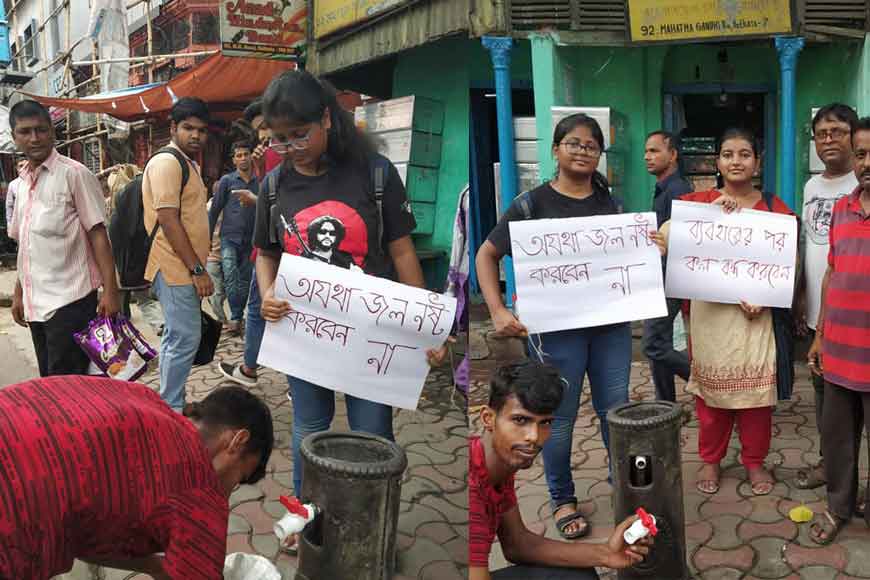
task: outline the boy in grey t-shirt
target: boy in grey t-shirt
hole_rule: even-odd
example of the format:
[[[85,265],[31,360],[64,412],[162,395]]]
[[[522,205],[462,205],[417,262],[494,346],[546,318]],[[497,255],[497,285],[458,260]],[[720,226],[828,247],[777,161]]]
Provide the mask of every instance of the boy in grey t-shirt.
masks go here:
[[[832,208],[839,198],[852,192],[859,185],[853,170],[853,154],[851,142],[851,128],[857,121],[857,115],[851,107],[838,103],[833,103],[821,108],[813,118],[813,136],[816,152],[826,168],[823,173],[812,177],[804,188],[802,219],[802,256],[803,274],[798,291],[798,305],[796,309],[800,328],[814,334],[821,304],[821,285],[828,264],[829,232]],[[807,469],[799,470],[795,482],[796,488],[811,489],[826,484],[822,459],[818,465]],[[820,429],[822,411],[824,403],[824,379],[811,372],[815,394],[817,425]]]

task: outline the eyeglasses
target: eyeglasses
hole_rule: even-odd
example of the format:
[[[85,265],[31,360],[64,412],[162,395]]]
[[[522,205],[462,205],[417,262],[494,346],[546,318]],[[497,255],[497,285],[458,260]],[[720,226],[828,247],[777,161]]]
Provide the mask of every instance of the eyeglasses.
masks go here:
[[[601,150],[597,145],[589,144],[584,144],[577,141],[570,141],[564,142],[564,141],[558,144],[565,147],[565,148],[568,153],[573,154],[583,153],[592,157],[597,157],[601,155]]]
[[[314,127],[312,126],[304,136],[293,139],[283,142],[278,142],[273,138],[269,139],[268,145],[270,149],[280,154],[287,153],[291,148],[295,150],[304,150],[308,148]]]
[[[814,133],[814,139],[819,142],[826,142],[829,138],[833,141],[838,141],[851,134],[850,132],[844,129],[836,128],[835,129],[818,131]]]

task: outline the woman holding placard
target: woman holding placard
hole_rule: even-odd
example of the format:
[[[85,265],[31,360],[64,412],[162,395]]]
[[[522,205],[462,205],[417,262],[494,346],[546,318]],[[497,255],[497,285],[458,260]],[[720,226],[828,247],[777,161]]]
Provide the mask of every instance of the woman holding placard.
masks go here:
[[[600,420],[603,443],[608,444],[606,414],[608,410],[628,401],[631,354],[631,334],[629,322],[602,326],[544,333],[530,337],[530,355],[559,369],[566,387],[561,403],[555,413],[551,436],[543,448],[544,464],[556,527],[563,538],[572,539],[586,536],[589,525],[577,510],[577,499],[570,466],[573,428],[577,417],[584,375],[588,375],[593,406]],[[514,220],[585,217],[620,213],[619,205],[610,194],[607,179],[596,170],[604,148],[603,132],[597,122],[586,114],[575,114],[562,119],[554,130],[552,152],[557,164],[557,171],[554,179],[516,198],[481,247],[476,258],[477,276],[497,333],[508,336],[528,336],[527,329],[503,303],[499,286],[498,262],[505,255],[511,255],[509,223]]]
[[[775,484],[773,477],[763,466],[770,446],[773,408],[777,402],[777,378],[790,381],[791,377],[778,377],[777,344],[772,309],[748,304],[727,304],[692,300],[690,310],[691,346],[691,373],[686,390],[695,395],[696,411],[699,421],[699,452],[704,464],[698,474],[697,490],[712,495],[719,490],[720,464],[726,453],[736,419],[741,443],[741,460],[747,471],[751,491],[755,495],[768,495]],[[719,204],[726,213],[744,208],[793,215],[787,205],[774,194],[764,194],[752,184],[762,159],[753,133],[742,129],[728,129],[719,140],[717,163],[722,182],[719,189],[680,196],[683,201]],[[664,223],[659,233],[652,235],[665,254],[670,223]]]
[[[263,95],[263,111],[272,136],[268,147],[285,158],[283,163],[264,178],[260,185],[254,243],[259,250],[256,264],[257,276],[262,296],[262,317],[273,323],[290,313],[290,304],[275,297],[274,287],[282,252],[364,272],[374,276],[395,278],[409,286],[424,287],[424,279],[411,237],[415,224],[401,179],[394,165],[378,154],[373,144],[354,124],[352,115],[339,106],[334,88],[307,72],[293,69],[273,79]],[[293,483],[295,493],[300,493],[302,479],[300,449],[302,439],[308,434],[329,429],[335,412],[335,391],[288,375],[293,412]],[[351,428],[393,439],[392,407],[347,394],[345,398]]]

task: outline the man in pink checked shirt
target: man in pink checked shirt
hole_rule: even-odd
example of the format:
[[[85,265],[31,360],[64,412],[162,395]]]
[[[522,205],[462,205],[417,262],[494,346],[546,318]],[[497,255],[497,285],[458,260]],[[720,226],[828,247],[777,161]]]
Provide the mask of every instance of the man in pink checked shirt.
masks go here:
[[[9,121],[14,143],[29,162],[22,172],[14,207],[14,219],[8,235],[18,241],[18,278],[13,299],[12,313],[16,323],[30,328],[41,376],[73,374],[86,374],[89,360],[73,340],[73,333],[84,329],[97,313],[108,316],[116,314],[120,306],[113,259],[105,225],[105,203],[99,181],[85,166],[57,152],[54,147],[55,137],[49,111],[35,100],[24,100],[11,107]],[[98,301],[97,290],[102,286],[104,291]]]

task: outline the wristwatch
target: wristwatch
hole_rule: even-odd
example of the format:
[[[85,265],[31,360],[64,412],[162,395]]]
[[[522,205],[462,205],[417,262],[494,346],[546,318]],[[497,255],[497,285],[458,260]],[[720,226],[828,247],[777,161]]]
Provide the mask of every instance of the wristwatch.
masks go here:
[[[193,276],[199,276],[204,275],[206,271],[204,267],[199,263],[198,263],[190,270],[190,274]]]

